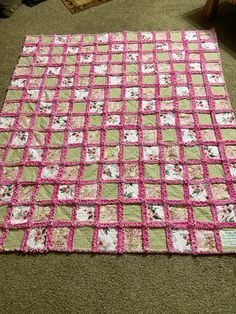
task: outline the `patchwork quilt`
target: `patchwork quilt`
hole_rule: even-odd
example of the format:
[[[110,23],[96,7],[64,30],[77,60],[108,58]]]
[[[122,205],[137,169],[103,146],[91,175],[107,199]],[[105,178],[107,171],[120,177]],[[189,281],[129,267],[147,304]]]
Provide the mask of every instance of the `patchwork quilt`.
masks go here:
[[[132,252],[155,253],[219,254],[236,252],[236,121],[225,87],[216,36],[213,30],[206,31],[128,32],[88,35],[51,35],[27,36],[19,62],[15,69],[0,118],[0,251],[46,252],[51,251],[103,252],[116,253]]]

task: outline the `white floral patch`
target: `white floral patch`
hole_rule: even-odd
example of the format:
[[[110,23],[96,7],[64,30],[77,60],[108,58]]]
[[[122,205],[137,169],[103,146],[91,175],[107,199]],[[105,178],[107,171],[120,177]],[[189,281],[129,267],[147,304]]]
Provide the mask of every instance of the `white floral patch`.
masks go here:
[[[230,167],[230,172],[233,177],[236,177],[236,164],[231,164]]]
[[[77,54],[79,52],[79,48],[74,46],[69,46],[67,49],[67,54]]]
[[[97,74],[106,74],[107,70],[107,66],[106,64],[102,64],[100,65],[95,65],[94,68],[94,72]]]
[[[113,44],[112,47],[112,51],[118,52],[122,52],[124,49],[124,45],[122,44]]]
[[[28,137],[28,132],[24,131],[20,131],[15,133],[12,141],[12,144],[16,146],[24,146],[26,144]]]
[[[48,63],[49,58],[46,56],[37,56],[36,59],[36,63],[39,63],[44,64]]]
[[[185,60],[185,51],[179,51],[181,52],[176,52],[172,53],[172,56],[173,60],[177,60],[181,61]]]
[[[138,130],[124,130],[124,142],[131,142],[133,143],[138,142]]]
[[[220,155],[219,150],[217,146],[207,145],[205,146],[204,147],[204,151],[208,159],[209,158],[220,158]]]
[[[29,233],[29,237],[27,242],[27,246],[29,249],[36,250],[41,250],[45,249],[46,240],[47,230],[47,229],[43,227],[44,228],[35,228],[31,229]]]
[[[155,72],[155,68],[154,64],[143,64],[142,67],[142,72],[145,73],[154,73]]]
[[[119,168],[117,164],[105,164],[103,167],[102,178],[105,179],[109,180],[114,179],[118,179],[119,177]]]
[[[117,249],[118,236],[118,232],[117,229],[113,228],[107,228],[105,229],[99,229],[98,236],[98,249],[102,251],[116,251]]]
[[[68,118],[67,116],[57,116],[59,117],[54,117],[54,120],[52,126],[53,129],[63,129],[67,126],[66,125]]]
[[[157,109],[156,108],[156,102],[155,100],[151,100],[145,101],[143,99],[142,104],[142,110],[147,111],[145,110],[150,111]]]
[[[88,96],[88,89],[79,89],[81,90],[76,90],[75,93],[75,98],[77,99],[81,99],[86,100],[86,99]]]
[[[156,44],[157,51],[158,50],[169,50],[169,44],[164,42],[160,43],[162,42]]]
[[[160,221],[164,220],[165,216],[164,218],[164,209],[162,205],[159,205],[149,204],[147,208],[147,213],[149,222],[150,221]]]
[[[71,77],[64,77],[62,80],[61,85],[63,86],[72,87],[74,83],[74,79]]]
[[[192,31],[186,31],[185,34],[185,39],[189,41],[196,41],[197,39],[197,33]]]
[[[34,161],[42,161],[43,153],[44,153],[43,149],[29,148],[28,156],[29,160]]]
[[[182,136],[183,140],[183,142],[187,143],[188,142],[192,142],[196,141],[196,136],[194,130],[190,129],[181,129]]]
[[[86,152],[86,161],[90,162],[91,161],[98,161],[100,157],[100,147],[87,147]]]
[[[126,98],[137,99],[139,96],[139,88],[137,87],[129,87],[131,88],[126,88],[125,98],[126,96]]]
[[[95,102],[91,102],[90,105],[90,112],[95,113],[102,113],[104,108],[104,104],[105,103],[101,102],[93,101]]]
[[[13,224],[15,224],[26,223],[28,219],[30,208],[30,206],[14,206],[12,210],[10,222]]]
[[[69,134],[68,143],[71,144],[82,143],[83,139],[83,132],[77,131],[71,131],[73,132],[69,132]]]
[[[151,41],[153,38],[153,34],[150,32],[142,32],[141,37],[143,38],[141,39],[145,41],[146,40]]]
[[[236,220],[236,205],[234,204],[230,204],[226,205],[216,206],[217,213],[219,221],[222,222],[235,222]]]
[[[150,146],[145,146],[143,147],[144,155],[144,160],[158,160],[159,158],[159,146],[154,146],[148,147]]]
[[[189,188],[190,198],[195,201],[206,201],[208,199],[207,192],[205,184],[196,184],[194,185],[189,185]]]
[[[160,115],[160,119],[161,125],[166,126],[170,125],[174,125],[176,124],[175,121],[175,114],[170,112],[171,113],[164,113]]]
[[[42,174],[42,178],[47,179],[55,179],[57,176],[59,168],[59,165],[50,165],[52,166],[47,166],[43,167]]]
[[[65,44],[67,40],[67,35],[55,35],[54,43],[57,44]]]
[[[1,185],[0,188],[0,202],[6,202],[11,200],[13,192],[14,185],[12,184],[10,185]]]
[[[18,87],[24,87],[26,82],[26,79],[21,78],[19,79],[13,79],[11,82],[11,86]]]
[[[108,42],[109,36],[109,34],[107,33],[103,34],[98,34],[97,37],[98,42],[104,43]]]
[[[216,119],[219,124],[229,124],[227,125],[235,124],[236,122],[235,116],[233,112],[226,112],[222,113],[216,113]]]
[[[128,183],[124,185],[124,196],[127,198],[133,199],[134,198],[138,198],[139,194],[139,185],[137,184],[132,183]]]
[[[180,86],[176,87],[176,92],[178,96],[188,96],[189,94],[189,88],[185,86]]]
[[[95,206],[87,205],[78,205],[77,209],[76,210],[76,220],[79,221],[93,221],[95,216]]]
[[[74,198],[75,188],[75,186],[73,185],[60,185],[59,188],[58,195],[58,199],[63,200],[70,200]]]
[[[182,180],[183,178],[183,166],[178,164],[166,164],[165,167],[165,171],[166,179],[169,180]]]
[[[175,253],[176,252],[191,252],[191,242],[189,232],[188,230],[180,229],[176,230],[175,228],[173,231],[172,229],[172,239]]]
[[[122,76],[111,76],[110,75],[109,80],[110,85],[118,85],[122,84]]]
[[[207,74],[208,81],[211,83],[222,83],[224,82],[223,77],[223,75],[221,74],[215,74],[211,73],[213,74]]]
[[[23,52],[28,54],[32,54],[31,53],[36,51],[37,47],[35,46],[24,46],[23,48]]]
[[[127,53],[126,61],[133,62],[137,62],[138,60],[138,54],[136,53]]]
[[[93,60],[93,54],[82,54],[81,57],[81,62],[84,63],[91,63]]]
[[[191,63],[189,64],[190,70],[197,71],[201,71],[201,64],[196,62]]]
[[[202,48],[206,50],[213,50],[217,49],[217,43],[211,42],[205,42],[201,43]]]
[[[171,82],[171,76],[166,74],[160,74],[159,77],[160,84],[165,85],[169,85]]]
[[[45,113],[50,113],[52,109],[52,103],[45,102],[41,102],[39,107],[39,111]]]
[[[0,128],[9,128],[14,124],[15,118],[16,117],[12,118],[14,117],[2,117],[4,116],[0,117]]]
[[[118,115],[109,115],[107,118],[106,124],[109,125],[119,125],[120,123],[120,116]]]
[[[47,74],[52,75],[59,75],[60,73],[61,67],[49,67],[47,71]]]
[[[33,100],[37,100],[38,99],[39,91],[40,90],[27,90],[27,97],[28,97]]]
[[[208,100],[195,100],[196,105],[196,109],[201,110],[208,110],[209,108],[209,104]]]

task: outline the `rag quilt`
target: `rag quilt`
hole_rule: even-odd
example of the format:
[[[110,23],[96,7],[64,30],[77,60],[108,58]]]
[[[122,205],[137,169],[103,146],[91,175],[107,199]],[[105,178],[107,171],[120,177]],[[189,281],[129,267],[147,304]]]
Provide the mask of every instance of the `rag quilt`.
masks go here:
[[[156,32],[126,32],[89,35],[51,35],[27,36],[19,62],[15,69],[0,118],[0,251],[45,252],[49,251],[122,253],[127,252],[159,253],[163,252],[193,254],[236,253],[236,121],[226,90],[216,37],[214,30],[194,31]]]

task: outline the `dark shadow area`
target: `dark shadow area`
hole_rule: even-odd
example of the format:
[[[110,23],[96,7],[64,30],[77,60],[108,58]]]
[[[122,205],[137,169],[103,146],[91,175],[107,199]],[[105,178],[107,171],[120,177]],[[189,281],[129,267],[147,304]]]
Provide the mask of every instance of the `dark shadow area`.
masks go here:
[[[226,1],[219,4],[218,12],[215,18],[207,21],[202,14],[203,8],[204,7],[200,7],[192,11],[186,12],[182,17],[189,22],[194,24],[197,28],[204,29],[215,28],[218,38],[219,42],[224,45],[224,49],[234,57],[236,57],[236,37],[235,28],[236,10],[236,6]]]
[[[64,4],[72,14],[73,14],[86,10],[90,9],[91,7],[98,6],[107,2],[112,1],[110,0],[93,0],[82,1],[85,3],[78,6],[73,3],[75,1],[66,0],[62,0],[62,1]]]

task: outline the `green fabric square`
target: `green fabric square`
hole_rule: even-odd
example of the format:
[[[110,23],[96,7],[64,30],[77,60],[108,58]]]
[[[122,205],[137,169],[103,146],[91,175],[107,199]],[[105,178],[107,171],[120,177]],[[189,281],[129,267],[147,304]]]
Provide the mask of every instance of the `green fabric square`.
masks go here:
[[[58,220],[64,220],[71,221],[72,217],[73,206],[66,206],[60,205],[56,207],[55,219]]]
[[[212,124],[212,121],[211,114],[198,114],[199,123],[202,124]]]
[[[86,112],[86,103],[74,103],[73,106],[73,112],[77,112],[80,113],[78,112],[82,113]]]
[[[22,149],[18,149],[19,148],[15,149],[10,149],[8,152],[6,160],[8,162],[20,162],[22,159],[24,150]]]
[[[128,32],[127,35],[127,40],[130,41],[137,41],[138,40],[138,36],[137,33],[133,32]]]
[[[200,159],[201,157],[199,146],[194,146],[190,147],[185,147],[184,149],[185,155],[185,159],[187,160],[191,160]]]
[[[92,164],[90,165],[86,165],[84,169],[84,180],[96,180],[98,177],[98,168],[99,168],[98,164]]]
[[[177,141],[177,137],[176,130],[174,129],[163,129],[162,131],[163,141],[166,142],[175,142]]]
[[[94,35],[85,35],[84,38],[84,42],[87,43],[93,43],[94,41]]]
[[[191,50],[198,50],[199,49],[198,44],[199,43],[189,43],[188,45],[188,49]]]
[[[43,35],[42,38],[42,43],[47,44],[51,43],[52,39],[52,36]]]
[[[55,46],[53,50],[53,54],[63,54],[63,49],[64,51],[63,47],[59,46]]]
[[[4,249],[7,250],[18,250],[22,247],[21,246],[25,231],[24,229],[12,229],[14,230],[9,230],[9,232],[6,239],[4,243]]]
[[[57,86],[58,79],[56,78],[47,78],[45,81],[45,85],[48,86],[52,87],[53,86]]]
[[[129,73],[138,73],[138,65],[136,64],[127,64],[126,67],[126,72]]]
[[[24,167],[23,170],[22,176],[22,180],[31,181],[36,181],[39,167]]]
[[[35,127],[41,129],[48,128],[49,124],[49,117],[40,116],[36,118],[36,123]]]
[[[142,115],[142,124],[145,126],[155,126],[157,124],[156,119],[156,115]]]
[[[169,87],[161,87],[160,90],[160,97],[164,98],[167,97],[171,97],[172,95],[172,86],[167,86]]]
[[[6,97],[6,100],[17,100],[21,98],[22,96],[22,91],[20,90],[8,90]]]
[[[155,84],[155,76],[153,75],[147,75],[143,76],[143,84]]]
[[[40,187],[38,193],[37,199],[40,200],[52,200],[53,193],[54,187],[54,185],[46,184],[42,184],[44,185],[40,185]]]
[[[219,59],[219,54],[218,53],[206,52],[204,54],[205,59],[208,60],[212,61],[213,60],[219,60],[220,58]]]
[[[67,158],[67,162],[78,162],[80,161],[81,153],[81,147],[72,147],[68,148]]]
[[[204,221],[212,221],[212,214],[210,208],[211,207],[194,207],[194,214],[195,220]]]
[[[75,64],[76,62],[76,60],[77,56],[71,55],[69,56],[67,56],[66,59],[66,63],[69,64]]]
[[[22,112],[26,112],[28,113],[35,112],[35,108],[36,104],[34,103],[24,103],[22,108]]]
[[[7,206],[0,206],[0,224],[4,223],[6,216],[8,208]]]
[[[225,176],[224,170],[221,164],[208,164],[208,166],[209,174],[210,178],[224,178]]]
[[[90,126],[101,126],[102,122],[102,116],[100,116],[90,115]]]
[[[20,57],[19,61],[19,65],[23,66],[27,66],[32,64],[33,60],[33,57],[28,56],[26,57],[27,56],[24,56]]]
[[[184,198],[184,192],[183,187],[182,185],[178,185],[174,184],[176,185],[167,185],[167,189],[168,199],[171,200],[183,200]]]
[[[211,91],[213,95],[217,96],[221,95],[225,95],[225,88],[222,86],[211,86]]]
[[[102,199],[114,199],[118,198],[118,184],[103,183],[102,188]]]
[[[59,97],[61,99],[69,100],[71,96],[71,90],[67,89],[69,90],[63,89],[65,90],[60,90]]]
[[[142,44],[142,50],[153,50],[153,44],[151,43],[146,43]]]
[[[125,205],[124,208],[123,217],[125,222],[141,222],[142,220],[141,211],[141,207],[140,205],[132,204],[127,204],[129,205]]]
[[[173,67],[174,65],[174,70],[177,71],[182,71],[180,72],[185,71],[185,63],[174,63]]]
[[[19,105],[19,103],[5,103],[3,106],[2,113],[7,112],[12,112],[10,113],[14,112],[14,113],[18,111]]]
[[[52,145],[62,145],[64,142],[64,133],[62,132],[56,132],[51,135],[51,139],[50,141]]]
[[[123,60],[123,54],[112,54],[112,62],[122,62]]]
[[[106,77],[104,76],[98,76],[94,77],[94,84],[100,85],[104,85],[106,82]]]
[[[109,129],[111,130],[107,130],[106,133],[106,142],[109,143],[114,142],[118,142],[120,137],[119,134],[119,130],[115,129]]]
[[[99,53],[100,52],[107,52],[109,47],[107,46],[109,45],[98,45],[97,49]]]
[[[12,132],[0,132],[0,142],[2,145],[6,145],[8,143],[11,133]]]
[[[90,72],[90,68],[92,67],[88,66],[80,66],[79,71],[80,74],[89,74]]]
[[[223,140],[236,140],[236,129],[221,129],[221,132]]]
[[[94,229],[91,227],[81,227],[76,229],[75,228],[74,241],[74,249],[88,250],[92,250],[93,236]]]
[[[124,149],[124,159],[127,160],[139,160],[139,147],[137,146],[125,146]]]
[[[145,178],[158,179],[160,178],[160,165],[158,164],[145,164]]]
[[[203,84],[203,76],[200,74],[193,74],[192,76],[192,80],[193,84]]]
[[[175,32],[171,32],[171,40],[174,41],[182,41],[182,36],[181,32],[177,32],[173,31]]]
[[[129,112],[137,112],[138,110],[138,102],[136,101],[127,101],[126,104],[126,111]]]
[[[149,247],[151,251],[165,251],[167,248],[166,240],[166,236],[165,229],[157,228],[153,228],[149,229]]]
[[[120,88],[111,88],[109,94],[111,99],[112,98],[119,98],[121,97],[122,89]]]
[[[157,55],[157,59],[160,60],[165,61],[169,60],[169,53],[162,52],[158,52]]]
[[[38,76],[42,76],[45,70],[45,67],[41,66],[43,67],[35,66],[33,69],[33,75]]]
[[[183,99],[179,100],[179,109],[182,110],[190,110],[192,107],[191,100],[187,99]]]

